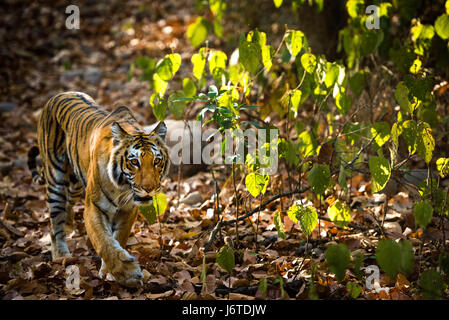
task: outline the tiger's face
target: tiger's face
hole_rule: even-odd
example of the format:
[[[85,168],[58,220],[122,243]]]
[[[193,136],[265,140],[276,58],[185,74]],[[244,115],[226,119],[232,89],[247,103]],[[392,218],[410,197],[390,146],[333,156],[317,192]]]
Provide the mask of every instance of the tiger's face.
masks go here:
[[[150,203],[153,196],[161,191],[161,182],[168,172],[169,166],[168,150],[163,140],[165,138],[166,130],[166,125],[162,122],[150,133],[142,132],[138,132],[130,134],[123,129],[118,123],[114,123],[111,128],[113,135],[114,148],[112,157],[113,161],[112,168],[112,176],[118,177],[117,184],[120,185],[129,184],[132,198],[137,205],[142,205]]]

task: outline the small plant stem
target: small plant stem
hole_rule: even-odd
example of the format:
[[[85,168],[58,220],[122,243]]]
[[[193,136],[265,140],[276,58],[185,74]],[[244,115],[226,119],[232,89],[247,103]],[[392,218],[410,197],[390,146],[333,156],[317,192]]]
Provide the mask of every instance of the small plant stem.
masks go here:
[[[162,257],[164,248],[163,244],[162,233],[162,223],[160,219],[159,215],[156,214],[159,225],[159,236],[160,252],[160,260],[162,263]]]
[[[261,208],[259,205],[258,215],[257,213],[256,230],[255,239],[256,249],[256,253],[258,253],[258,239],[259,225],[259,221]],[[260,203],[262,203],[263,197],[262,192],[260,195]]]
[[[232,171],[233,181],[234,193],[236,209],[236,220],[235,224],[236,238],[236,246],[238,249],[239,245],[239,239],[238,226],[239,208],[238,196],[237,192],[235,174],[235,163],[232,163]]]

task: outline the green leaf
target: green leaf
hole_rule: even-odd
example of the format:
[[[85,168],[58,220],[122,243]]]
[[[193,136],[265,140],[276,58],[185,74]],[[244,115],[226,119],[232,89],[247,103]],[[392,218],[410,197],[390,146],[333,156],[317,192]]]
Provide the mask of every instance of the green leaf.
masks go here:
[[[351,220],[351,212],[349,206],[347,206],[344,202],[343,204],[340,200],[336,200],[332,205],[328,207],[327,212],[328,215],[331,221],[335,224],[340,227],[346,227],[349,223]]]
[[[171,113],[172,114],[178,119],[183,119],[183,116],[186,105],[186,101],[178,100],[184,97],[184,93],[182,91],[178,91],[171,94],[170,95],[167,100],[168,107]]]
[[[415,59],[412,65],[409,70],[411,74],[417,74],[421,68],[422,64],[422,61],[418,58],[416,59]]]
[[[247,41],[243,34],[242,34],[240,38],[239,47],[239,59],[242,64],[246,70],[253,74],[258,70],[262,56],[262,50],[259,42],[255,42]]]
[[[325,192],[329,185],[330,181],[330,169],[328,165],[322,164],[324,165],[314,164],[307,177],[308,180],[312,190],[315,194],[322,194]]]
[[[316,67],[317,61],[316,56],[310,53],[306,53],[301,56],[301,64],[306,71],[307,72],[311,74],[313,73]]]
[[[278,8],[282,5],[283,0],[273,0],[275,7]]]
[[[402,273],[406,276],[410,275],[413,271],[414,267],[414,254],[413,247],[410,241],[406,240],[401,240],[399,244],[401,248],[401,258],[400,269]]]
[[[395,92],[395,97],[400,107],[411,114],[413,113],[414,109],[414,105],[410,102],[409,97],[409,90],[408,88],[403,81],[400,81],[396,87]]]
[[[384,189],[390,177],[391,173],[391,169],[389,161],[383,157],[378,157],[376,156],[369,159],[369,167],[371,172],[372,178],[372,184],[371,188],[373,193],[376,193]]]
[[[213,22],[213,26],[214,32],[217,37],[222,38],[223,36],[223,26],[219,21],[215,19]]]
[[[401,265],[401,259],[398,258],[401,257],[401,247],[398,243],[392,240],[385,239],[380,241],[376,250],[376,258],[377,262],[382,269],[390,278],[395,278],[398,272]]]
[[[264,194],[266,191],[268,184],[269,180],[269,176],[267,175],[262,175],[254,172],[250,172],[246,177],[245,180],[245,184],[248,190],[253,197],[257,197],[260,193]]]
[[[375,123],[374,123],[371,129],[371,133],[374,138],[375,136],[375,141],[378,146],[380,147],[386,143],[389,140],[390,136],[390,127],[388,123],[389,122],[377,122]]]
[[[158,121],[162,121],[165,119],[166,111],[166,103],[164,99],[156,94],[153,94],[150,98],[150,105],[151,105],[153,109],[153,113],[157,119]],[[157,103],[155,103],[155,99],[158,99]]]
[[[304,158],[313,155],[316,151],[317,144],[315,139],[313,135],[310,131],[304,131],[299,134],[298,138],[299,144],[299,150]],[[298,158],[297,161],[299,162]]]
[[[423,229],[425,229],[430,222],[431,222],[433,215],[433,207],[427,201],[423,200],[414,204],[413,212],[414,214],[415,220],[415,224]]]
[[[347,289],[352,298],[355,299],[360,295],[362,291],[362,287],[356,283],[354,282],[348,282],[346,286]]]
[[[170,81],[177,71],[178,71],[181,64],[181,56],[177,53],[173,53],[175,54],[170,54],[166,55],[164,59],[160,60],[156,66],[155,71],[160,78],[165,81]]]
[[[153,59],[146,56],[139,56],[136,60],[136,67],[137,67],[144,70],[152,70],[154,69],[156,65],[156,61]]]
[[[421,275],[419,281],[419,286],[420,286],[424,296],[424,299],[431,300],[441,299],[442,296],[447,287],[442,278],[441,274],[434,270],[425,270]]]
[[[449,275],[449,252],[442,252],[441,254],[440,252],[438,263],[441,270],[447,275]]]
[[[437,169],[439,173],[442,178],[446,177],[449,173],[449,158],[438,158],[436,162]]]
[[[362,278],[362,272],[361,268],[363,267],[364,260],[364,256],[361,252],[357,252],[352,256],[353,262],[353,268],[354,272],[359,280],[363,279]]]
[[[327,88],[329,88],[334,85],[339,76],[340,68],[335,63],[331,63],[327,62],[326,65],[326,73],[325,77],[324,82]]]
[[[290,105],[293,111],[294,111],[295,117],[296,117],[301,99],[302,95],[302,93],[299,89],[295,89],[290,95]]]
[[[262,47],[262,62],[268,72],[270,70],[272,66],[272,62],[274,55],[275,51],[273,47],[269,45],[266,45]]]
[[[415,110],[419,106],[420,102],[419,100],[426,100],[432,90],[433,85],[431,80],[427,77],[422,78],[409,75],[404,75],[404,82],[408,89],[409,89],[410,95],[414,96],[410,99],[414,100],[412,102],[413,106]]]
[[[197,47],[203,43],[206,39],[207,37],[208,31],[210,28],[210,24],[206,19],[202,17],[198,17],[193,23],[188,26],[187,32],[187,36],[193,47]]]
[[[200,80],[202,77],[206,63],[205,50],[205,48],[201,48],[198,53],[194,54],[191,59],[191,61],[193,65],[193,73],[194,77]]]
[[[298,223],[298,217],[300,209],[298,205],[294,204],[292,205],[291,205],[287,211],[287,214],[291,221],[295,223]]]
[[[223,14],[226,9],[226,7],[227,5],[225,0],[210,0],[209,3],[210,9],[216,18],[216,19],[220,20],[223,18]]]
[[[363,91],[365,84],[365,75],[363,72],[359,72],[350,77],[349,82],[351,89],[356,97],[360,97]]]
[[[304,44],[305,40],[305,38],[304,33],[298,30],[289,30],[285,40],[286,42],[287,49],[288,49],[291,55],[291,56],[296,57],[301,50]]]
[[[403,132],[403,127],[397,122],[395,122],[392,127],[391,132],[392,143],[393,143],[395,149],[399,144],[399,137]]]
[[[219,79],[221,76],[222,72],[226,69],[226,65],[227,57],[225,53],[221,51],[213,51],[213,52],[209,59],[209,69],[211,73],[211,74],[215,79]]]
[[[300,211],[298,216],[298,220],[302,231],[308,236],[310,235],[317,225],[318,221],[318,216],[316,211],[314,207],[309,206],[307,207],[300,208]]]
[[[159,193],[152,197],[153,203],[154,209],[155,207],[155,212],[157,216],[161,216],[165,211],[168,203],[166,195],[163,193]]]
[[[150,205],[146,206],[140,206],[139,209],[142,214],[145,218],[150,224],[154,224],[156,221],[156,212],[153,205]]]
[[[364,12],[363,12],[365,7],[364,0],[348,0],[346,4],[347,10],[348,13],[350,17],[354,19],[361,16]]]
[[[436,19],[435,24],[435,30],[438,35],[443,39],[449,39],[449,15],[447,14],[443,14]]]
[[[435,147],[435,141],[432,135],[432,130],[428,127],[427,123],[421,123],[418,127],[417,142],[416,140],[417,148],[417,152],[420,157],[425,160],[426,163],[430,163],[431,160],[433,155],[433,151]]]
[[[275,226],[278,233],[278,236],[283,239],[286,239],[283,222],[282,223],[282,218],[279,211],[276,211],[274,214],[273,218],[273,222]]]
[[[410,154],[414,154],[416,151],[416,143],[418,132],[418,127],[415,121],[413,120],[406,120],[402,125],[402,134],[406,143],[408,147],[408,150]]]
[[[287,213],[290,219],[295,223],[299,223],[302,231],[308,236],[310,235],[315,228],[318,222],[318,216],[316,210],[312,206],[305,207],[300,204],[300,205],[293,204],[293,205],[289,207]]]
[[[339,112],[339,113],[343,115],[346,114],[352,105],[352,101],[351,97],[341,92],[339,92],[336,97],[336,105]]]
[[[345,244],[336,244],[330,246],[326,251],[325,255],[326,257],[326,263],[330,266],[330,271],[337,275],[336,276],[339,283],[344,280],[346,273],[346,269],[349,265],[350,261],[350,252]]]
[[[197,89],[193,81],[189,78],[184,78],[183,81],[182,85],[183,87],[183,93],[185,97],[190,98],[195,96]]]
[[[228,245],[224,245],[219,251],[217,254],[216,258],[218,265],[229,273],[234,269],[235,265],[235,258],[233,249]]]
[[[365,56],[369,54],[374,53],[382,42],[384,37],[384,35],[382,29],[379,30],[364,32],[361,34],[360,43],[360,54],[361,56]]]
[[[159,95],[163,96],[167,88],[168,84],[168,82],[161,79],[157,73],[154,73],[153,75],[152,82],[154,89]]]

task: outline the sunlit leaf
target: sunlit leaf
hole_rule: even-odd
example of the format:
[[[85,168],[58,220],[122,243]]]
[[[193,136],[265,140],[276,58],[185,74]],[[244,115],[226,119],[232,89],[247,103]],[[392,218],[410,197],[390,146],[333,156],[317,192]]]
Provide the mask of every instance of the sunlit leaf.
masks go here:
[[[286,237],[284,229],[284,224],[283,226],[282,218],[279,211],[276,211],[273,216],[273,222],[275,226],[278,233],[278,236],[283,239],[287,238]]]
[[[316,67],[317,61],[316,56],[310,53],[306,53],[301,56],[301,63],[304,69],[309,73],[313,73]]]
[[[391,174],[391,169],[389,161],[385,158],[376,156],[369,159],[369,167],[371,172],[372,180],[372,184],[371,186],[373,194],[383,190],[388,182]]]
[[[435,147],[435,141],[432,135],[432,131],[426,123],[421,123],[418,127],[417,138],[416,142],[417,148],[417,152],[421,158],[425,160],[426,163],[430,163],[433,155],[433,151]]]
[[[449,15],[447,14],[443,14],[436,19],[435,24],[435,30],[438,35],[443,39],[449,39]]]
[[[449,158],[438,158],[436,162],[437,169],[439,173],[442,178],[446,177],[449,173]]]
[[[305,38],[304,33],[298,30],[290,30],[287,35],[286,38],[286,45],[291,55],[291,56],[296,57],[301,50],[304,44]]]
[[[198,53],[194,54],[191,59],[191,61],[193,65],[193,73],[194,77],[198,79],[198,80],[201,79],[203,74],[206,63],[205,49],[201,48]]]
[[[152,197],[153,203],[155,210],[157,216],[161,216],[165,211],[168,203],[166,195],[163,193],[159,193]]]
[[[193,47],[197,47],[203,43],[206,39],[207,37],[208,31],[210,28],[210,24],[206,19],[202,17],[198,17],[193,23],[188,26],[187,31],[187,36]]]
[[[346,227],[349,223],[351,220],[351,212],[349,206],[339,200],[336,200],[332,205],[328,207],[327,212],[328,215],[331,221],[335,223],[337,226],[342,227]]]
[[[257,172],[251,172],[246,176],[245,180],[245,184],[247,188],[247,189],[253,197],[257,197],[260,193],[264,194],[265,193],[268,185],[269,180],[269,176],[256,173]]]

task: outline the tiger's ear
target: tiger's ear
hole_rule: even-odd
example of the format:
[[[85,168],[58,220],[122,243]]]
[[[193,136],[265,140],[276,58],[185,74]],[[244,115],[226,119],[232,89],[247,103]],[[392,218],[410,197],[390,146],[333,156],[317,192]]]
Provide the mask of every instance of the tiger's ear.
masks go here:
[[[165,140],[166,135],[167,131],[167,128],[165,123],[163,122],[159,122],[159,123],[156,127],[152,132],[158,135],[163,139],[161,140]]]
[[[126,138],[129,134],[120,126],[118,122],[114,122],[111,126],[111,131],[113,136],[113,140],[114,144],[118,144],[118,143]]]

